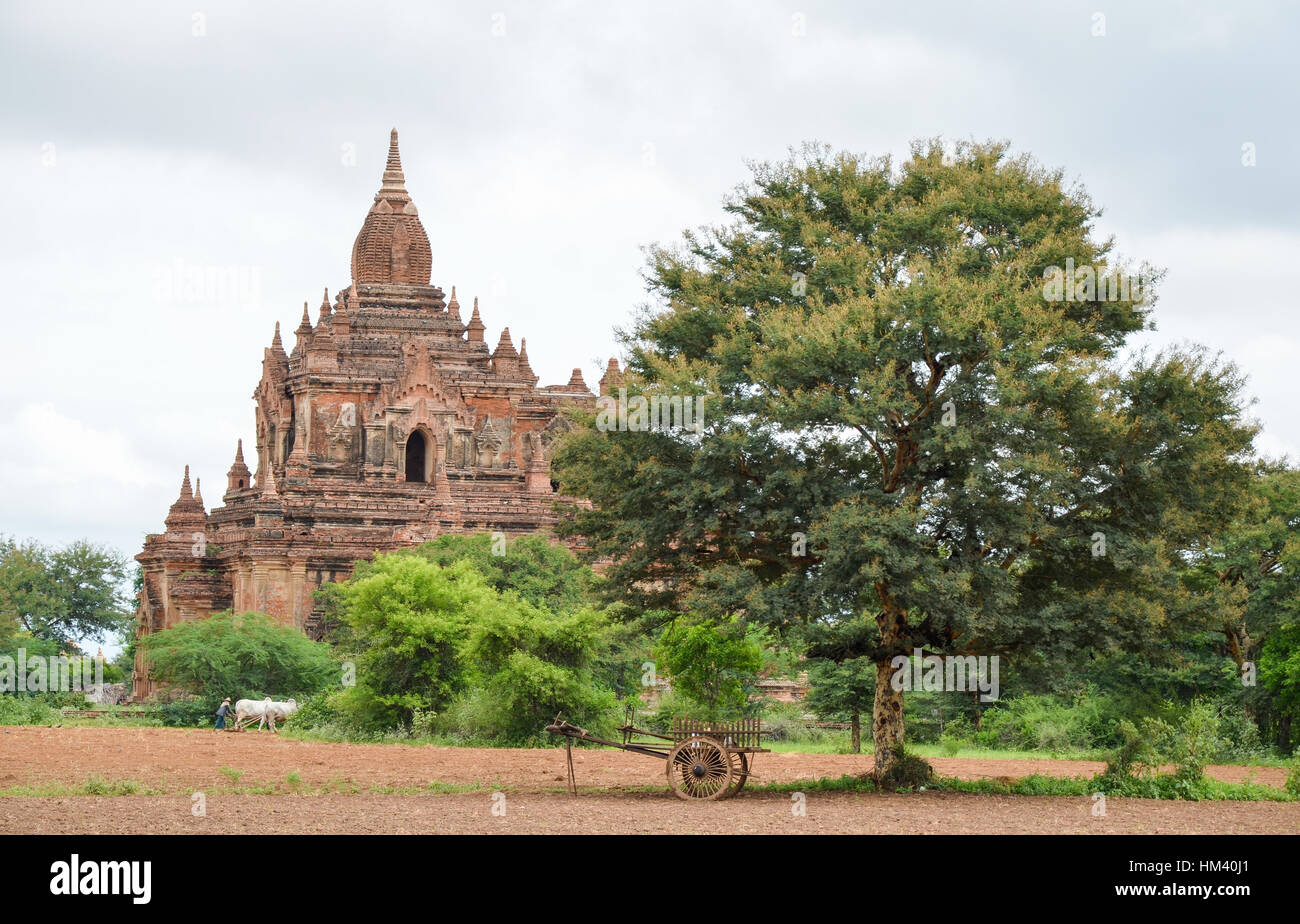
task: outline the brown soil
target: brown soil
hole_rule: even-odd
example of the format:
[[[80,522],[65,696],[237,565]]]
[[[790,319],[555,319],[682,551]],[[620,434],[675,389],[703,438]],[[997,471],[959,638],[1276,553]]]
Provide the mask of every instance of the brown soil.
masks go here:
[[[882,794],[808,793],[805,816],[795,816],[789,794],[745,793],[724,802],[686,803],[665,792],[605,794],[507,793],[503,804],[486,792],[449,795],[207,795],[205,817],[195,817],[186,796],[128,797],[0,798],[0,833],[503,833],[931,833],[954,834],[987,833],[1171,834],[1194,833],[1300,833],[1300,803],[1200,803],[1110,798],[1105,817],[1092,817],[1089,799],[1061,797],[998,796],[951,793]],[[506,813],[493,815],[493,807],[503,805]]]
[[[349,782],[364,788],[422,786],[432,781],[524,791],[543,791],[565,786],[564,749],[497,749],[331,743],[295,741],[263,731],[225,732],[160,728],[8,727],[0,730],[0,788],[51,781],[80,785],[91,773],[109,780],[132,780],[173,794],[232,784],[221,768],[243,771],[238,782],[241,787],[283,782],[289,772],[297,772],[308,789]],[[573,752],[578,785],[584,788],[666,786],[662,761],[611,749],[579,748]],[[772,753],[757,755],[754,782],[789,782],[867,773],[873,767],[870,755]],[[1018,778],[1034,774],[1062,777],[1091,776],[1104,768],[1100,762],[1055,760],[996,760],[961,758],[931,758],[938,773],[965,779]],[[1227,782],[1252,778],[1257,782],[1281,788],[1287,772],[1281,768],[1212,766],[1207,774]]]
[[[807,816],[793,815],[790,794],[753,792],[719,803],[685,803],[668,793],[661,761],[613,750],[575,749],[575,773],[583,792],[575,799],[564,792],[564,750],[488,749],[302,742],[253,731],[238,733],[173,729],[8,727],[0,730],[0,788],[58,783],[76,786],[94,774],[108,781],[133,780],[165,796],[0,797],[0,833],[227,832],[699,832],[864,833],[904,832],[987,833],[1300,833],[1300,803],[1196,803],[1110,798],[1105,817],[1093,817],[1091,799],[939,793],[893,794],[807,793]],[[872,762],[867,755],[762,754],[754,767],[759,782],[790,782],[868,772]],[[950,759],[932,760],[940,774],[965,778],[1017,778],[1029,775],[1089,776],[1102,764],[1082,761]],[[1209,774],[1224,780],[1248,779],[1280,787],[1286,772],[1276,768],[1212,767]],[[450,794],[389,794],[375,789],[412,789],[436,783],[478,787],[474,791]],[[191,815],[191,791],[205,792],[207,817]],[[308,794],[288,794],[287,775],[297,773]],[[506,816],[492,814],[495,790],[505,791]],[[274,786],[278,795],[247,794],[234,788]],[[236,784],[222,769],[242,771]]]

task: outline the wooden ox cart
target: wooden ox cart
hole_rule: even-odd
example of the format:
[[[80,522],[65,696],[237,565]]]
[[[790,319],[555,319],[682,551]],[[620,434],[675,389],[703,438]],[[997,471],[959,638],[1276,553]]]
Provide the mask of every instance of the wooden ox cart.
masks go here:
[[[545,728],[547,732],[566,738],[569,789],[576,794],[572,757],[572,740],[586,741],[665,760],[667,778],[672,791],[685,800],[714,800],[731,797],[742,789],[752,773],[754,755],[768,752],[761,745],[761,723],[757,718],[725,723],[712,723],[689,719],[675,719],[669,734],[640,730],[628,724],[621,727],[622,741],[618,742],[599,738],[557,716],[555,722]]]

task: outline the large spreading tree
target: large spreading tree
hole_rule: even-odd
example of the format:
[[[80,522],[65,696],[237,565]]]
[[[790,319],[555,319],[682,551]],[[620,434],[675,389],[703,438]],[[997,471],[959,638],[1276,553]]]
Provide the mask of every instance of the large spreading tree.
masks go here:
[[[807,146],[783,163],[755,165],[752,180],[727,201],[731,223],[686,234],[680,247],[652,249],[646,277],[653,301],[622,337],[630,356],[630,392],[705,396],[703,430],[601,430],[592,416],[556,451],[555,466],[565,492],[593,502],[574,509],[568,530],[585,537],[595,555],[611,559],[610,584],[643,607],[671,607],[688,619],[736,616],[769,624],[805,644],[810,655],[838,662],[867,657],[876,667],[873,721],[875,772],[883,775],[904,744],[902,691],[894,688],[892,658],[914,652],[1043,659],[1065,667],[1106,652],[1150,650],[1206,613],[1180,575],[1215,526],[1230,519],[1248,480],[1254,426],[1244,418],[1240,374],[1197,347],[1146,354],[1125,346],[1149,324],[1155,278],[1144,266],[1135,285],[1093,229],[1098,213],[1084,192],[999,143],[944,145],[926,141],[899,164]]]

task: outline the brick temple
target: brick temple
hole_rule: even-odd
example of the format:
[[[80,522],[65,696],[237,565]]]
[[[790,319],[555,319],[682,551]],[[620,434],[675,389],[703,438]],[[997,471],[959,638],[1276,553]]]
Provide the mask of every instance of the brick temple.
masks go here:
[[[449,299],[431,280],[431,245],[407,190],[394,129],[384,176],[352,248],[350,285],[330,301],[328,289],[313,324],[306,303],[292,349],[286,353],[278,322],[255,391],[256,475],[249,468],[239,442],[221,505],[207,513],[197,480],[191,485],[188,467],[162,533],[149,535],[139,556],[144,582],[136,618],[142,635],[224,610],[266,612],[315,636],[321,630],[312,592],[325,582],[347,579],[355,561],[453,532],[545,533],[557,522],[549,461],[553,443],[568,424],[559,411],[568,403],[594,406],[595,398],[576,368],[567,384],[538,387],[523,339],[516,351],[507,327],[489,349],[476,298],[467,322],[453,286]],[[142,657],[137,653],[134,682],[136,700],[156,692]],[[600,384],[602,391],[622,380],[613,358]]]

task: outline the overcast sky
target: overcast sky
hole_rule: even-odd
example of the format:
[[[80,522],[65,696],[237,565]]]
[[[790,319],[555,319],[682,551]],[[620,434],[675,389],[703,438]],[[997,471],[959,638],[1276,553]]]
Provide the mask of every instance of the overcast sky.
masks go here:
[[[1120,254],[1167,268],[1151,342],[1204,341],[1248,371],[1266,453],[1300,455],[1295,376],[1300,334],[1290,276],[1300,252],[1296,53],[1300,16],[1282,3],[764,3],[323,3],[99,3],[44,2],[0,5],[0,268],[4,298],[0,377],[0,534],[60,543],[86,536],[135,555],[146,532],[158,532],[188,462],[210,506],[220,502],[237,437],[253,444],[253,393],[276,320],[290,350],[302,305],[350,283],[350,247],[381,180],[390,127],[398,127],[407,182],[433,246],[433,280],[468,304],[477,294],[492,344],[503,326],[524,337],[541,384],[563,383],[578,365],[592,386],[615,347],[613,332],[643,300],[641,247],[720,218],[720,199],[747,175],[746,159],[775,159],[806,139],[869,154],[904,155],[913,137],[1002,138],[1082,183],[1105,210],[1102,231],[1116,236]],[[177,285],[193,268],[226,274],[227,284],[204,294]],[[1254,144],[1256,166],[1242,165],[1244,144]]]

